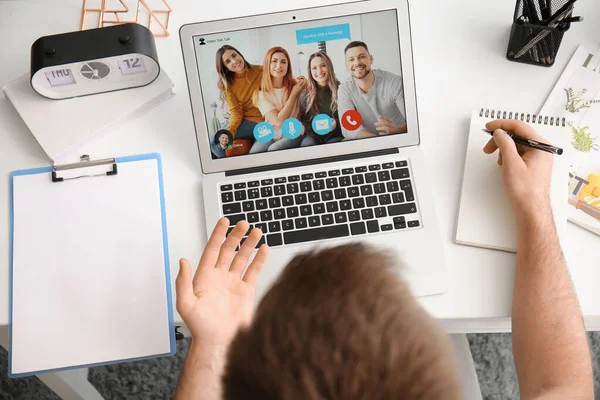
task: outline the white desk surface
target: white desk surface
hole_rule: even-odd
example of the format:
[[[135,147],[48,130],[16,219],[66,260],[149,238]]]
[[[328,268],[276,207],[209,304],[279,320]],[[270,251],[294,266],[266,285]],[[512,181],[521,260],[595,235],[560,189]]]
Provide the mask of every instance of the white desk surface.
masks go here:
[[[515,1],[497,0],[493,1],[465,0],[446,2],[435,0],[413,0],[410,5],[422,145],[433,172],[433,188],[450,274],[449,291],[442,295],[422,298],[421,302],[432,314],[442,319],[450,332],[489,332],[510,330],[510,320],[515,258],[513,254],[456,245],[452,243],[471,110],[483,107],[538,112],[578,44],[594,45],[600,42],[600,11],[593,0],[580,0],[576,6],[576,14],[586,16],[583,23],[575,24],[565,35],[555,66],[546,68],[508,62],[505,55]],[[186,23],[344,2],[337,0],[289,0],[285,2],[232,0],[225,2],[170,0],[173,10],[169,37],[156,39],[161,64],[175,82],[175,96],[155,109],[85,146],[81,152],[100,158],[159,151],[163,155],[165,190],[173,287],[180,257],[198,260],[206,240],[201,192],[202,179],[178,35],[179,26]],[[81,1],[22,1],[0,1],[0,86],[28,71],[30,45],[40,36],[78,29]],[[8,325],[9,216],[8,175],[11,170],[48,165],[48,159],[7,100],[0,93],[0,175],[6,180],[0,186],[0,260],[0,325]],[[571,261],[571,269],[588,329],[600,331],[600,262],[592,254],[600,248],[600,238],[568,223],[569,242],[565,246]],[[176,322],[182,320],[175,311]]]

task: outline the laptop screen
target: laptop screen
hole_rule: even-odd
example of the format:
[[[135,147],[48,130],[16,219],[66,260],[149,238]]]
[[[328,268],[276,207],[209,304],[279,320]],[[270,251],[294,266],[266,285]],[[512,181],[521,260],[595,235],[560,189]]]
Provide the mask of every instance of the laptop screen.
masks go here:
[[[407,126],[396,10],[389,10],[354,15],[197,36],[193,39],[211,151],[213,159],[323,145],[332,146],[342,141],[376,139],[382,136],[407,133]]]

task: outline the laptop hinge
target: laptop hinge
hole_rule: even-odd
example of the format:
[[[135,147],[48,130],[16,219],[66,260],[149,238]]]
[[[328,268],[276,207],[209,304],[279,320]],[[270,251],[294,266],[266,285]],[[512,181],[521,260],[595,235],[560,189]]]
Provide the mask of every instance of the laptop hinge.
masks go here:
[[[233,170],[224,172],[226,176],[232,176],[277,170],[297,167],[313,165],[358,159],[363,158],[381,156],[385,155],[398,154],[399,152],[398,148],[389,148],[391,149],[386,149],[350,154],[341,155],[314,159],[283,163],[279,164],[255,167]]]

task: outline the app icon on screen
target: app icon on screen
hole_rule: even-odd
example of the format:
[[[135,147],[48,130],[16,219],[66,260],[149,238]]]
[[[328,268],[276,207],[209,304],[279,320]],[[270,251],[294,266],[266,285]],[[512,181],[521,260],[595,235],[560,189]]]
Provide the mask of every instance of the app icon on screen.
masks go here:
[[[264,143],[268,142],[273,139],[274,135],[274,128],[270,123],[266,122],[261,122],[256,124],[253,130],[254,138],[259,142]]]
[[[290,139],[296,139],[301,135],[303,127],[301,122],[297,119],[293,118],[287,118],[283,123],[281,128],[283,136]]]
[[[342,115],[341,122],[342,126],[346,129],[350,131],[356,130],[361,126],[362,122],[362,118],[359,112],[355,110],[348,110]]]
[[[313,131],[319,135],[325,135],[329,133],[333,128],[333,120],[329,115],[325,114],[319,114],[314,117],[312,121],[312,125]]]

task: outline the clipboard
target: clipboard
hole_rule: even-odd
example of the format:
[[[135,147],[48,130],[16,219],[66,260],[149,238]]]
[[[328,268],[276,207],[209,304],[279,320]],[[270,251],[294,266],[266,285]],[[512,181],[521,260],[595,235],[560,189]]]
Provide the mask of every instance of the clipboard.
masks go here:
[[[16,171],[10,173],[10,223],[9,376],[14,378],[43,373],[174,355],[176,350],[161,156],[156,153],[94,161],[85,155],[79,163]]]

